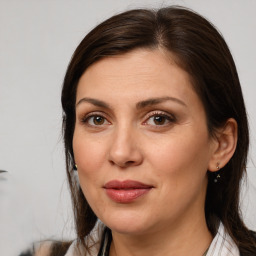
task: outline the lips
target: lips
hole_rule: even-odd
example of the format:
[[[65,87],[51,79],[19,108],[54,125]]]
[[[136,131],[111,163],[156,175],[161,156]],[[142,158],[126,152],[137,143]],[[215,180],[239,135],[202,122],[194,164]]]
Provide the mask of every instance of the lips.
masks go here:
[[[130,180],[120,181],[116,180],[112,180],[112,181],[106,183],[104,186],[106,193],[110,199],[118,203],[129,203],[146,194],[153,188],[153,186],[136,181]]]

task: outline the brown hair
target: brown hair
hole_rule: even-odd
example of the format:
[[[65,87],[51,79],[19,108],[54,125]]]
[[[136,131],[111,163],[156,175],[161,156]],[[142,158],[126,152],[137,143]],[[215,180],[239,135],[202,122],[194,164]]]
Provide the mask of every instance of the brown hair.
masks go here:
[[[88,235],[95,225],[97,218],[87,202],[80,187],[76,183],[72,170],[74,163],[72,144],[75,122],[75,105],[77,85],[80,77],[90,65],[107,56],[120,55],[138,48],[156,49],[160,48],[175,55],[175,60],[180,67],[190,74],[191,80],[195,90],[202,101],[206,112],[209,134],[213,136],[215,129],[222,126],[228,118],[234,118],[238,124],[238,139],[236,151],[230,161],[221,171],[221,180],[215,185],[213,181],[215,175],[208,172],[208,185],[205,206],[205,214],[208,227],[212,234],[216,233],[219,220],[221,220],[230,235],[238,246],[241,252],[248,253],[255,253],[256,246],[253,237],[244,224],[241,218],[239,206],[240,183],[246,170],[247,155],[249,142],[248,125],[245,107],[237,71],[231,54],[226,43],[220,34],[209,21],[192,11],[181,7],[174,6],[157,10],[140,9],[128,11],[112,17],[97,26],[84,38],[75,51],[67,70],[64,81],[62,93],[63,125],[67,173],[72,197],[76,228],[78,237],[83,243],[84,237]]]

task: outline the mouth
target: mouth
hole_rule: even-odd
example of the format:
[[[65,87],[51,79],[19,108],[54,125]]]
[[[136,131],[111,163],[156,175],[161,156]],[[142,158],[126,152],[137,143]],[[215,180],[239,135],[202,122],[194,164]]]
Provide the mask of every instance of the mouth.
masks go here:
[[[103,187],[105,190],[108,197],[115,202],[120,203],[129,203],[146,194],[151,190],[154,186],[142,183],[137,181],[131,180],[120,181],[116,180],[112,180],[112,181],[107,182]]]

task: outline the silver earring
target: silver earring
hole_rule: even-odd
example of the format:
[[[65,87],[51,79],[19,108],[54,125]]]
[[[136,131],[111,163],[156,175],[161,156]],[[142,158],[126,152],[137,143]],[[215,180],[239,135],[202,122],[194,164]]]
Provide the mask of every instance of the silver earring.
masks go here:
[[[218,173],[214,179],[214,182],[217,183],[219,181],[221,177],[219,173]],[[220,169],[219,162],[217,162],[217,167],[216,168],[218,172]]]
[[[73,169],[75,171],[77,171],[77,164],[74,164]]]
[[[219,174],[217,174],[214,180],[215,183],[217,183],[221,177]]]

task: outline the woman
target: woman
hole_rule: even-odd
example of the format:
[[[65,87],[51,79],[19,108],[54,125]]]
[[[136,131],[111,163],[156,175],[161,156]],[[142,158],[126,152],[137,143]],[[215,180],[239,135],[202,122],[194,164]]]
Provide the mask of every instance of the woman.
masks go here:
[[[78,238],[66,252],[66,256],[83,255],[170,255],[235,255],[256,255],[256,244],[253,232],[249,231],[242,221],[239,209],[239,189],[241,180],[246,170],[246,163],[249,139],[246,112],[235,64],[225,41],[214,27],[200,15],[181,7],[171,7],[154,11],[141,9],[125,12],[111,18],[100,24],[85,37],[76,50],[67,70],[62,91],[63,125],[67,172],[72,197],[76,228]]]

